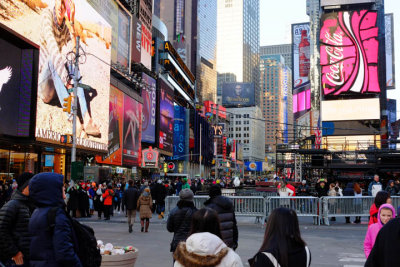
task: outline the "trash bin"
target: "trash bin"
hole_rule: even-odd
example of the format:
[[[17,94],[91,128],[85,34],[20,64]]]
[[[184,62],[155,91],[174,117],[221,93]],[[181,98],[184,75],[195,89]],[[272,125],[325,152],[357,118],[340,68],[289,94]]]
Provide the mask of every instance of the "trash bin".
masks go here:
[[[138,249],[134,247],[134,251],[131,251],[121,255],[102,255],[102,259],[101,266],[104,267],[108,266],[129,267],[133,267],[135,264],[136,260],[138,256]]]

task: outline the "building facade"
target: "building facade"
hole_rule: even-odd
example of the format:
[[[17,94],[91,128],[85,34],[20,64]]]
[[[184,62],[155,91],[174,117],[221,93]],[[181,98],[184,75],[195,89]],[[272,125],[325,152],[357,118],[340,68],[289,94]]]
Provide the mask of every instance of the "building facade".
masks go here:
[[[262,46],[260,48],[260,56],[267,55],[280,55],[284,58],[285,62],[285,65],[290,66],[291,66],[292,60],[292,45],[290,44],[282,44],[278,45]]]
[[[235,75],[237,82],[255,82],[256,105],[260,106],[260,99],[261,93],[259,85],[259,11],[259,0],[225,0],[223,1],[218,1],[217,8],[217,70],[218,74],[223,74],[230,73]]]
[[[265,155],[264,146],[265,140],[264,136],[265,128],[265,124],[263,119],[263,115],[260,107],[255,106],[253,107],[231,108],[227,108],[227,113],[229,117],[230,122],[228,132],[229,130],[229,138],[235,139],[239,143],[243,145],[243,161],[264,161]]]

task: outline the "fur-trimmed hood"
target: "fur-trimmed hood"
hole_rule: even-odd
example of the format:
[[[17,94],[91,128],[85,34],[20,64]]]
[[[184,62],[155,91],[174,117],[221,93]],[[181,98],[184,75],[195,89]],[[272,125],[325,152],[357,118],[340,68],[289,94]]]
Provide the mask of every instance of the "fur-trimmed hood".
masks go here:
[[[240,258],[232,249],[228,248],[224,242],[220,238],[213,234],[207,232],[193,234],[184,242],[179,243],[175,251],[174,256],[175,261],[174,267],[209,267],[218,266],[216,267],[232,266],[236,267],[243,266]]]

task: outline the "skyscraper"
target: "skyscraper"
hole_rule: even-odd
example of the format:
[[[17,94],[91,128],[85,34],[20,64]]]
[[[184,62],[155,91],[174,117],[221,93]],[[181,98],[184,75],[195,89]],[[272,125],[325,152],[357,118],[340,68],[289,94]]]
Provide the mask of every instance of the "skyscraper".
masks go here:
[[[216,102],[217,79],[216,62],[216,52],[217,30],[217,1],[213,0],[198,0],[198,11],[197,16],[199,33],[198,31],[198,51],[196,76],[197,84],[197,96],[200,103],[208,100]]]
[[[261,94],[259,84],[259,0],[219,0],[217,6],[217,70],[218,74],[233,73],[236,77],[236,82],[255,82],[255,93],[256,105],[260,107],[260,100]]]
[[[273,55],[281,55],[284,59],[286,67],[287,66],[291,66],[292,62],[292,45],[290,44],[281,44],[279,45],[261,46],[260,49],[260,56]]]

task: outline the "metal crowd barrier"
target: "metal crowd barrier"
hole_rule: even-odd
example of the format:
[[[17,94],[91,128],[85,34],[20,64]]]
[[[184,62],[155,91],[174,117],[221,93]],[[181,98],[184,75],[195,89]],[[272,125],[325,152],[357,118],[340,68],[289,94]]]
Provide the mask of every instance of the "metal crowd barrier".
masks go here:
[[[315,197],[307,196],[283,197],[275,196],[277,197],[266,197],[266,206],[267,212],[266,216],[268,217],[274,209],[281,207],[291,208],[296,211],[298,217],[314,217],[314,224],[320,224],[319,215],[319,198]]]
[[[262,196],[227,196],[232,200],[234,207],[235,215],[237,216],[252,217],[256,217],[257,221],[263,224],[266,213],[266,209],[265,200]],[[165,200],[165,218],[167,218],[171,210],[176,207],[177,203],[179,200],[179,196],[168,196]],[[206,196],[199,196],[195,195],[194,198],[194,205],[199,209],[204,207],[204,202],[210,197]]]
[[[343,217],[358,216],[362,217],[365,216],[369,216],[369,212],[370,208],[374,201],[374,197],[370,196],[355,197],[351,196],[345,196],[341,197],[339,196],[337,197],[322,197],[320,203],[320,207],[322,218],[325,224],[329,226],[329,218],[334,217]]]

